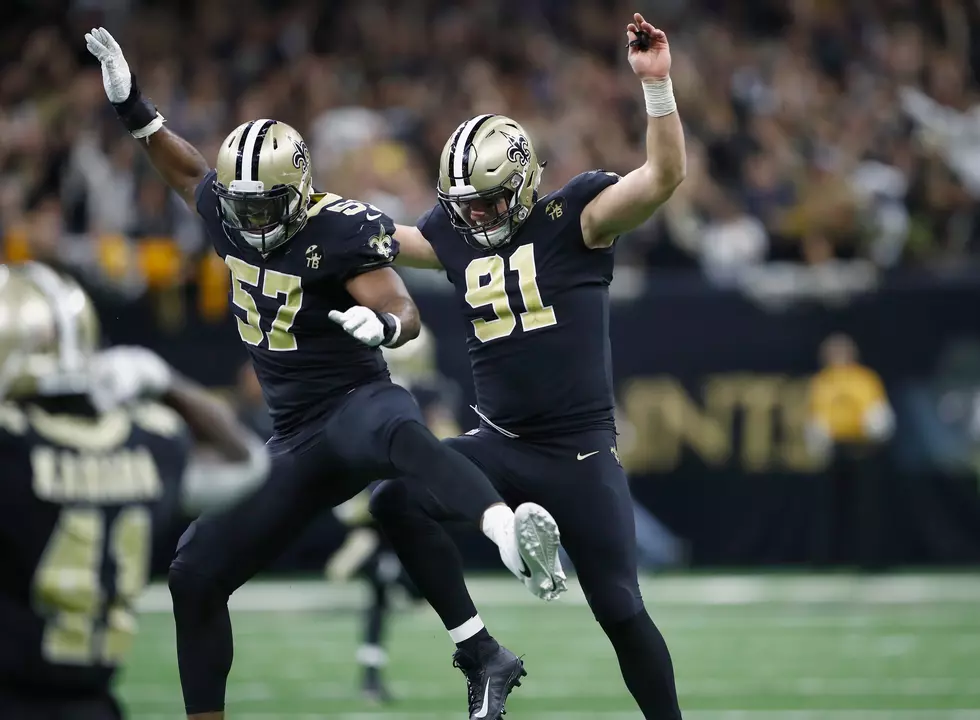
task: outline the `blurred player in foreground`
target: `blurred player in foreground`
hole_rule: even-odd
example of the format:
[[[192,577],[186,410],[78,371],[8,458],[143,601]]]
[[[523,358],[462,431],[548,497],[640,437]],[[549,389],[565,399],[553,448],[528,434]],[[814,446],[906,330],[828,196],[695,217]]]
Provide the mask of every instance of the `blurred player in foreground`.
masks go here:
[[[670,720],[680,717],[671,658],[663,637],[645,610],[638,585],[636,540],[629,484],[618,458],[609,334],[609,297],[615,238],[645,222],[683,180],[686,168],[684,136],[669,78],[671,59],[666,35],[636,14],[627,28],[629,62],[642,83],[647,114],[646,162],[625,176],[599,171],[583,173],[549,196],[537,196],[542,169],[527,133],[513,119],[497,115],[481,115],[462,123],[449,139],[441,157],[437,205],[413,227],[398,226],[395,234],[403,249],[399,260],[421,267],[444,268],[455,289],[458,304],[468,323],[467,341],[478,402],[480,429],[449,441],[449,445],[481,466],[511,505],[531,500],[545,502],[562,529],[562,544],[572,560],[593,613],[615,648],[626,685],[647,719]],[[434,518],[456,519],[454,511],[400,479],[383,483],[372,499],[372,510],[421,592],[445,580],[432,569],[460,563],[458,552]],[[475,612],[462,580],[433,607],[448,625]],[[425,543],[403,543],[411,537],[424,538]]]
[[[186,712],[193,717],[222,718],[234,642],[227,605],[228,596],[273,560],[304,531],[322,510],[344,503],[377,479],[401,476],[421,493],[433,495],[483,531],[498,547],[505,566],[534,593],[554,597],[566,587],[557,564],[558,528],[548,511],[532,502],[512,510],[477,466],[438,441],[426,427],[411,394],[391,382],[380,348],[402,345],[419,334],[418,310],[391,264],[398,253],[391,218],[368,204],[314,191],[309,151],[298,131],[276,120],[260,119],[241,124],[222,142],[214,170],[195,148],[164,126],[164,117],[142,95],[119,45],[105,29],[94,29],[86,36],[87,48],[101,63],[104,89],[118,116],[169,186],[202,217],[210,241],[231,272],[231,293],[239,334],[252,360],[274,422],[270,481],[240,503],[195,521],[181,540],[169,576],[176,626],[178,662]],[[507,696],[526,673],[519,657],[493,640],[475,611],[446,628],[458,648],[453,663],[464,670],[471,716],[493,720],[502,714]],[[464,582],[458,563],[426,570],[441,577],[441,583],[426,583],[422,591],[433,606],[447,601],[445,590]],[[397,542],[411,545],[424,540],[402,535]]]
[[[195,385],[175,374],[157,355],[141,348],[118,348],[98,353],[99,325],[88,297],[77,284],[41,264],[0,268],[0,465],[3,469],[5,499],[11,511],[0,526],[0,549],[5,569],[0,578],[0,717],[14,720],[112,720],[123,717],[110,689],[113,676],[128,652],[136,632],[135,603],[147,582],[153,542],[183,513],[194,514],[229,501],[263,482],[269,463],[263,445],[235,421],[231,412]],[[192,433],[224,459],[202,463],[189,459]]]
[[[367,505],[373,486],[335,510],[336,517],[351,527],[344,544],[330,559],[326,567],[327,578],[334,581],[349,579],[355,572],[363,575],[371,587],[371,602],[365,613],[364,640],[357,653],[357,661],[362,667],[362,692],[366,700],[384,703],[393,700],[381,675],[388,659],[384,644],[392,593],[400,586],[413,601],[421,597],[391,547],[370,516]],[[409,390],[418,403],[427,426],[440,439],[456,436],[460,431],[455,415],[457,389],[452,382],[437,373],[435,361],[435,338],[423,324],[417,340],[398,348],[386,349],[384,353],[394,382]]]

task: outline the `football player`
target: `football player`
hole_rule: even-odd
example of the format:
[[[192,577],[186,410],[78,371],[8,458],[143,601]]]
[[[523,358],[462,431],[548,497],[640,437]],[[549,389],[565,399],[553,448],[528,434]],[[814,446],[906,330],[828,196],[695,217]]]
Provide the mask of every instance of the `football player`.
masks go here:
[[[0,265],[0,465],[3,469],[5,505],[11,510],[0,525],[0,553],[5,561],[0,588],[0,717],[21,720],[113,720],[123,717],[110,689],[113,676],[126,656],[136,632],[135,603],[147,582],[153,542],[167,537],[179,510],[196,514],[260,484],[269,465],[262,443],[242,428],[229,411],[200,388],[177,375],[154,354],[141,348],[116,348],[97,355],[98,323],[90,300],[78,285],[45,266],[33,263],[15,268]],[[221,453],[223,462],[189,462],[190,430]]]
[[[271,480],[232,508],[197,519],[181,539],[169,576],[176,626],[178,663],[186,710],[194,718],[223,718],[227,675],[232,663],[232,637],[227,597],[291,544],[321,510],[344,503],[378,478],[404,476],[476,525],[498,546],[503,563],[533,592],[548,599],[564,590],[564,576],[550,558],[557,557],[558,527],[543,507],[529,503],[511,511],[478,467],[438,441],[426,427],[412,395],[391,382],[379,346],[396,347],[418,335],[418,311],[391,264],[398,252],[392,220],[371,205],[314,190],[309,150],[298,132],[281,121],[261,119],[241,124],[222,142],[214,171],[195,148],[164,126],[164,117],[144,98],[117,42],[101,27],[85,35],[88,48],[101,62],[104,88],[118,116],[170,187],[201,215],[212,244],[229,268],[238,332],[250,355],[273,419]],[[471,713],[480,718],[499,718],[509,693],[525,673],[521,659],[492,639],[476,611],[446,629],[458,646],[453,662],[465,672]],[[439,596],[464,584],[435,565],[424,570],[440,580],[424,583],[430,604],[460,601]],[[458,559],[446,565],[449,573],[462,572]],[[440,553],[459,557],[451,541]]]
[[[355,572],[362,574],[370,584],[371,600],[365,614],[364,640],[356,655],[358,663],[362,666],[361,688],[363,697],[372,702],[383,703],[390,702],[392,698],[382,677],[382,670],[387,663],[384,639],[390,605],[391,591],[400,585],[412,600],[419,599],[418,590],[407,576],[386,539],[379,531],[367,509],[373,486],[335,509],[335,515],[350,528],[344,543],[326,564],[326,578],[336,581],[349,579]],[[393,381],[410,391],[418,404],[427,427],[441,440],[461,433],[455,415],[457,389],[452,382],[438,374],[435,361],[435,339],[423,324],[415,341],[397,348],[385,349],[384,354]]]
[[[397,227],[402,259],[420,267],[443,267],[455,288],[457,302],[467,322],[467,339],[481,422],[479,430],[447,442],[482,467],[511,504],[533,500],[547,504],[562,529],[562,543],[574,564],[591,610],[615,648],[626,685],[646,717],[666,720],[680,717],[671,659],[663,637],[646,612],[638,586],[633,510],[627,480],[617,455],[609,329],[609,295],[615,238],[643,223],[672,193],[685,176],[685,144],[669,77],[671,61],[666,35],[636,14],[627,27],[629,62],[642,84],[648,118],[645,163],[623,177],[603,171],[585,172],[549,196],[537,196],[542,169],[529,136],[516,121],[497,115],[480,115],[461,124],[448,140],[441,157],[437,205],[414,227]],[[434,517],[454,518],[452,511],[398,479],[383,483],[372,497],[372,511],[423,594],[429,577],[415,567],[429,566],[445,543]],[[449,625],[475,612],[462,587],[454,594],[463,601],[433,606]],[[431,547],[403,543],[405,537],[425,538]]]

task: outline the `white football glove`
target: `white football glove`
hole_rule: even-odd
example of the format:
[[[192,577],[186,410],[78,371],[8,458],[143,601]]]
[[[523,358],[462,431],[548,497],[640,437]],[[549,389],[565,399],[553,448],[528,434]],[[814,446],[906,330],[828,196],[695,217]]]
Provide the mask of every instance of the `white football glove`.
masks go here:
[[[363,306],[353,306],[345,312],[333,310],[329,312],[329,318],[342,327],[344,331],[359,341],[371,347],[377,347],[385,341],[385,325],[375,311]],[[390,315],[395,325],[395,333],[391,340],[397,339],[400,329],[399,321],[396,316]]]
[[[169,365],[153,351],[139,346],[118,346],[101,352],[92,358],[90,368],[92,383],[90,393],[91,399],[97,410],[105,412],[146,397],[159,397],[172,386],[173,372]]]
[[[95,28],[85,35],[86,45],[89,52],[99,60],[101,65],[104,88],[108,99],[113,103],[122,103],[128,98],[131,90],[131,71],[119,45],[109,32],[103,28]]]

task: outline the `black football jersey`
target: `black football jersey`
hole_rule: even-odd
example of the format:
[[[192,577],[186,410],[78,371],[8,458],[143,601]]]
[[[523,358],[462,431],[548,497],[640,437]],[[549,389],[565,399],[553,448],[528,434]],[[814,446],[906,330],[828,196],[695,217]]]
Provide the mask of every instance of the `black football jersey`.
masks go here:
[[[237,237],[234,241],[221,221],[218,199],[213,188],[215,173],[211,172],[197,188],[197,207],[205,223],[210,240],[231,271],[230,294],[239,334],[251,356],[278,438],[293,436],[308,421],[320,415],[356,386],[388,378],[387,368],[380,349],[369,347],[351,337],[328,316],[331,310],[345,311],[357,303],[344,287],[348,279],[391,263],[398,254],[398,244],[393,238],[394,222],[374,206],[328,194],[315,194],[311,201],[308,222],[300,232],[265,257]]]
[[[584,244],[580,220],[582,210],[599,192],[618,181],[617,175],[596,170],[577,176],[558,191],[540,199],[514,238],[505,247],[482,251],[469,245],[454,229],[440,206],[431,209],[417,225],[434,249],[452,284],[466,321],[467,341],[479,411],[482,420],[518,436],[543,436],[596,427],[613,427],[614,402],[609,334],[609,306],[608,287],[613,275],[613,248],[590,250]]]
[[[32,405],[1,404],[0,409],[0,464],[3,468],[4,521],[0,524],[0,553],[4,565],[0,583],[0,686],[15,687],[27,693],[68,697],[106,692],[115,670],[129,650],[137,629],[134,604],[147,582],[155,539],[167,537],[178,517],[181,488],[190,447],[190,436],[184,423],[172,410],[152,404],[95,417],[56,414]]]

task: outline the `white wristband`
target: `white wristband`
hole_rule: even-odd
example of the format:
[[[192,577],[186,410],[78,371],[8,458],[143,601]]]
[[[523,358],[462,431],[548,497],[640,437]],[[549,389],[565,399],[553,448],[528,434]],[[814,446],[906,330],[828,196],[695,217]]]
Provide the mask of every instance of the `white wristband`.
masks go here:
[[[668,77],[663,79],[644,79],[642,83],[647,114],[651,117],[661,117],[669,115],[677,111],[676,104],[672,89],[671,79]]]
[[[383,344],[387,347],[390,347],[397,343],[401,333],[401,322],[399,317],[396,314],[386,313],[393,320],[394,326],[394,331],[391,338]]]
[[[153,120],[145,126],[131,133],[134,138],[139,139],[147,138],[148,137],[159,130],[163,125],[166,119],[159,113],[157,113]]]

